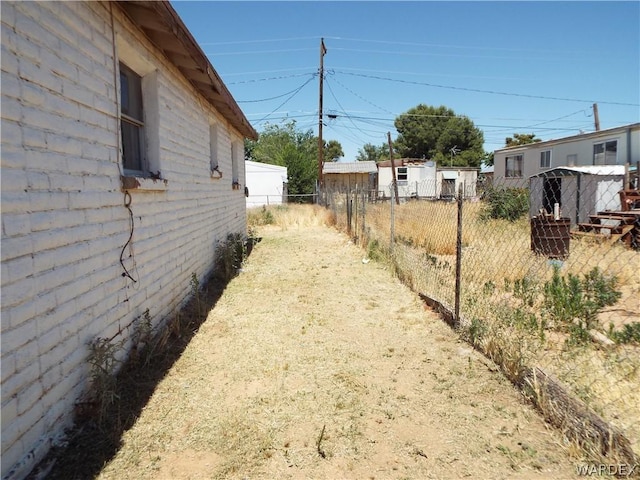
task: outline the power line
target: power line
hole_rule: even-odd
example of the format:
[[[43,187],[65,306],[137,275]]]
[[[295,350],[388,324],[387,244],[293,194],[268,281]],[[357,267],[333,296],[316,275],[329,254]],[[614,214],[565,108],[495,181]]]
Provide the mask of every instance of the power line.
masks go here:
[[[337,80],[333,77],[333,71],[329,72],[332,76],[332,81],[334,81],[339,85],[341,86],[350,93],[363,101],[380,110],[386,113],[393,114],[393,113],[371,102],[350,89]]]
[[[530,49],[526,49],[502,47],[493,47],[473,45],[455,45],[426,43],[379,40],[365,39],[359,39],[343,37],[325,37],[326,39],[352,41],[367,43],[387,44],[411,46],[462,49],[491,50],[517,52],[526,52],[549,53],[549,50]],[[554,50],[553,53],[558,53],[572,55],[586,53],[582,52],[558,51]]]
[[[305,86],[313,80],[314,76],[310,78],[293,92],[293,94],[277,107],[271,113],[267,115],[257,122],[257,123],[261,123],[265,120],[272,114],[287,103],[299,93]]]
[[[346,112],[344,108],[340,103],[336,97],[331,87],[330,83],[327,82],[327,86],[333,98],[341,109],[345,112]],[[355,124],[349,115],[345,115],[353,125],[353,126],[359,130],[359,129]],[[361,132],[364,133],[366,132]]]
[[[298,49],[289,49],[269,50],[247,51],[241,52],[205,53],[207,57],[219,56],[242,55],[262,54],[273,53],[285,53],[305,51],[314,50],[310,48],[300,48]]]
[[[511,56],[489,55],[458,54],[430,52],[425,51],[421,52],[393,51],[370,50],[333,47],[332,50],[361,53],[371,53],[389,56],[393,55],[394,56],[402,55],[409,56],[428,56],[445,57],[468,58],[494,59],[507,60],[522,60],[522,57]],[[539,61],[566,61],[562,58],[554,58],[547,56],[545,57],[528,57],[527,60],[530,61],[534,60]]]
[[[316,40],[321,37],[289,37],[291,38],[278,39],[246,40],[242,41],[220,42],[212,42],[198,43],[201,45],[211,46],[220,45],[226,45],[247,44],[256,43],[279,42],[284,42],[304,40]]]
[[[302,67],[283,69],[268,70],[256,71],[245,72],[231,73],[226,73],[222,76],[225,78],[232,76],[249,75],[261,74],[270,73],[281,72],[302,70],[309,71],[314,71],[318,69],[315,67],[310,66],[308,67]],[[231,83],[225,82],[226,85],[230,85],[240,83],[244,82],[235,82]],[[278,79],[281,77],[273,77],[273,79]],[[299,74],[298,76],[306,75],[304,74]],[[296,76],[295,74],[291,76]],[[286,76],[282,78],[287,78]],[[271,78],[268,79],[271,80]]]
[[[627,106],[640,106],[640,104],[627,103],[621,102],[614,102],[598,100],[593,100],[577,99],[561,97],[555,97],[536,95],[515,93],[495,91],[443,85],[405,80],[395,79],[377,76],[360,74],[347,72],[341,72],[342,74],[367,78],[394,82],[401,83],[418,85],[439,88],[456,90],[490,94],[508,96],[520,97],[571,102],[598,103],[603,104]]]
[[[285,76],[271,77],[241,81],[233,82],[226,82],[226,85],[237,85],[241,84],[254,83],[266,81],[279,80],[288,79],[306,76],[311,75],[317,75],[317,73],[300,73],[302,74],[289,75]]]
[[[250,100],[237,100],[237,103],[255,103],[273,100],[279,98],[281,98],[287,95],[294,93],[296,93],[310,81],[314,79],[313,78],[317,76],[317,74],[313,74],[305,83],[295,89],[285,93],[272,97],[262,99]]]

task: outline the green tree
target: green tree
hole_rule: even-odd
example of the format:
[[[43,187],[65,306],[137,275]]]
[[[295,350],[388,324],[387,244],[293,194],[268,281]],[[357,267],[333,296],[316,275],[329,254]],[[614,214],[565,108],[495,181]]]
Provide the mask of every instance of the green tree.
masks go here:
[[[343,152],[341,144],[336,140],[331,140],[328,142],[324,142],[323,159],[326,162],[335,162],[340,158],[344,156],[344,152]]]
[[[541,142],[541,139],[537,138],[534,133],[528,134],[523,134],[515,133],[513,137],[507,137],[505,140],[505,145],[506,147],[522,145],[533,143]]]
[[[314,193],[318,170],[318,137],[313,135],[312,130],[302,131],[298,129],[295,120],[279,124],[267,124],[257,141],[245,140],[245,159],[265,163],[287,167],[288,181],[288,192],[293,195]],[[330,157],[332,161],[344,155],[340,143],[334,140],[324,143],[323,154],[326,161]]]
[[[479,167],[481,162],[486,155],[483,148],[484,140],[483,133],[468,117],[456,115],[454,111],[444,106],[435,107],[421,104],[396,117],[394,124],[399,134],[395,143],[395,147],[400,157],[421,158],[427,158],[435,161],[442,165],[466,166]]]
[[[373,161],[377,162],[389,159],[389,148],[387,144],[383,144],[377,147],[370,143],[367,143],[359,149],[356,157],[356,161]],[[395,151],[394,152],[394,158],[397,158]]]

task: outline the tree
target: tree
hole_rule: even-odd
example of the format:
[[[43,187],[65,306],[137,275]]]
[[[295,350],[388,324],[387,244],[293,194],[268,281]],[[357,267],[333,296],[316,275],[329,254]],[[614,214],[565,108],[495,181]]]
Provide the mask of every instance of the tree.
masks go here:
[[[373,161],[377,162],[389,159],[389,148],[387,144],[383,144],[377,147],[372,144],[368,143],[359,148],[357,156],[355,161]],[[398,156],[394,153],[394,158]]]
[[[287,167],[288,181],[288,192],[293,195],[314,193],[318,170],[318,137],[313,135],[312,130],[302,131],[297,129],[295,120],[280,124],[267,124],[257,141],[245,140],[245,159],[265,163]],[[326,161],[330,157],[332,161],[344,155],[340,142],[333,140],[324,143],[323,155]]]
[[[542,140],[538,138],[537,139],[535,133],[527,134],[523,134],[515,133],[513,137],[507,137],[505,140],[505,146],[508,147],[540,142]]]
[[[326,162],[335,162],[340,158],[344,156],[344,152],[343,152],[341,144],[336,140],[331,140],[328,142],[324,142],[323,159]]]
[[[486,155],[483,148],[484,141],[483,132],[475,126],[468,117],[456,115],[454,111],[444,106],[436,107],[420,104],[396,118],[394,124],[399,134],[395,142],[395,148],[401,157],[418,158],[427,158],[433,160],[442,165],[466,166],[479,167],[482,160]]]

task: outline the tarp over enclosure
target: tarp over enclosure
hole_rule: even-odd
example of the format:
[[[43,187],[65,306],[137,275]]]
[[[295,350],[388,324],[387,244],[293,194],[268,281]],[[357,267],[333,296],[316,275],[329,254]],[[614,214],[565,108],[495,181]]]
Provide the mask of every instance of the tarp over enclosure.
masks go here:
[[[549,213],[553,213],[554,203],[560,203],[561,216],[570,218],[571,226],[583,222],[588,222],[590,214],[594,214],[600,211],[620,209],[619,191],[623,189],[625,167],[617,165],[599,166],[558,167],[530,177],[530,217],[536,216],[543,208]]]

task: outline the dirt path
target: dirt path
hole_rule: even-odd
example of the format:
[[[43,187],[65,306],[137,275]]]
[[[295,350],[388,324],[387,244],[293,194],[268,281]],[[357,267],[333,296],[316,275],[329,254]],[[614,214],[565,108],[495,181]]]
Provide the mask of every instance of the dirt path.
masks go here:
[[[347,237],[325,227],[293,228],[284,231],[275,228],[259,231],[264,239],[255,247],[241,274],[232,281],[182,356],[159,385],[135,426],[123,435],[123,447],[101,473],[102,479],[199,479],[203,478],[302,479],[555,478],[574,478],[576,461],[569,458],[559,439],[490,363],[457,339],[456,335],[380,264],[362,261],[363,252],[348,242]]]

